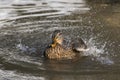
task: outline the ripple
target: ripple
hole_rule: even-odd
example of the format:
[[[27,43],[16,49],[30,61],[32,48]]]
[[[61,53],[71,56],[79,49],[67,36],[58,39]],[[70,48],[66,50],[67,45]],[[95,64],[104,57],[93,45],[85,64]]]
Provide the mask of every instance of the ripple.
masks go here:
[[[89,9],[86,5],[85,7],[85,2],[83,0],[77,1],[71,1],[73,0],[69,1],[65,0],[66,1],[57,1],[57,2],[53,0],[43,1],[44,2],[40,1],[35,1],[37,2],[30,0],[31,1],[18,0],[14,0],[9,3],[9,1],[6,1],[2,2],[0,6],[1,6],[0,11],[4,13],[1,13],[0,17],[2,18],[0,19],[7,19],[5,18],[12,20],[22,18],[42,16],[52,16],[52,17],[56,15],[58,16],[67,15],[73,12],[74,11],[80,11],[81,14],[83,10],[84,13],[84,11],[88,11]],[[20,14],[18,14],[18,11],[22,11],[22,13]],[[46,5],[41,4],[43,3],[46,3]],[[6,9],[7,7],[7,11]]]
[[[85,75],[90,75],[84,78],[89,79],[91,75],[92,74],[97,75],[96,79],[98,79],[98,74],[100,74],[100,80],[102,74],[115,73],[119,73],[118,68],[119,70],[119,56],[115,53],[119,53],[119,49],[118,49],[120,45],[118,45],[119,41],[119,34],[118,37],[115,35],[120,33],[118,28],[111,28],[106,26],[110,24],[104,25],[105,24],[103,20],[105,16],[104,15],[109,15],[109,14],[111,10],[111,6],[108,12],[106,10],[110,6],[105,6],[103,10],[103,6],[101,11],[101,7],[96,6],[88,7],[90,6],[89,1],[81,0],[1,0],[0,3],[0,42],[1,40],[0,47],[0,80],[35,80],[45,80],[46,77],[51,79],[51,76],[53,76],[53,79],[57,80],[61,78],[61,77],[66,79],[74,80],[76,80],[75,78],[69,79],[72,77],[71,76],[76,78],[77,75],[78,80],[84,77],[82,76]],[[69,39],[78,37],[79,38],[83,38],[83,39],[89,47],[89,51],[88,51],[83,54],[89,56],[85,59],[71,64],[71,62],[63,63],[55,61],[56,62],[49,60],[45,60],[43,56],[41,56],[46,46],[50,41],[50,36],[52,32],[57,29],[62,30],[66,37]],[[117,59],[112,58],[112,53],[116,55]],[[23,42],[19,42],[19,39],[23,40]],[[45,77],[38,77],[38,76],[42,76],[41,75]],[[91,80],[94,78],[95,77],[91,77]],[[99,9],[97,13],[97,9],[100,8],[100,10]],[[105,12],[103,15],[103,11],[105,11]],[[80,78],[78,76],[82,75]],[[101,16],[103,16],[102,18],[101,20]],[[37,75],[37,76],[33,76],[33,75]],[[56,76],[54,79],[54,75]]]
[[[0,77],[1,75],[0,79],[3,80],[46,80],[42,77],[38,77],[29,75],[25,74],[27,75],[23,74],[25,75],[20,74],[16,74],[16,72],[15,71],[1,70],[0,71]]]

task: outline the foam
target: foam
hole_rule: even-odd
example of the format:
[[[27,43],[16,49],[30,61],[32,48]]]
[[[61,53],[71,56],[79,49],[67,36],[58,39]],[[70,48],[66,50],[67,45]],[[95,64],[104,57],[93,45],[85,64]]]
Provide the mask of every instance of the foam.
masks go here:
[[[89,49],[85,54],[87,56],[91,56],[91,60],[98,61],[102,64],[108,64],[106,65],[114,64],[114,61],[112,60],[111,59],[107,52],[105,52],[106,42],[103,46],[102,44],[100,48],[99,48],[94,44],[96,43],[94,39],[95,38],[90,38],[92,39],[89,39],[87,44]],[[104,56],[103,57],[103,55],[104,55]]]

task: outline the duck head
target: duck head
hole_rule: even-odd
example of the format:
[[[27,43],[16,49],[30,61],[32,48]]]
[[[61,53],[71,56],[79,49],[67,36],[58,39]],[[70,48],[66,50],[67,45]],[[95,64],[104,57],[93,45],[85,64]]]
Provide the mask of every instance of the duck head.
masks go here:
[[[51,46],[53,47],[57,46],[55,45],[58,44],[62,45],[63,41],[63,36],[61,31],[59,30],[55,30],[52,35],[52,42]]]

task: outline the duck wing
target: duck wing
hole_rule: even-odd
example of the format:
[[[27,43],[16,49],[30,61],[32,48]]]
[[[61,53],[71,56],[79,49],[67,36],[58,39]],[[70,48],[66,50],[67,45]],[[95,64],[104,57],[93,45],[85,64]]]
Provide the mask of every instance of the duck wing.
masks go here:
[[[85,43],[81,38],[77,38],[79,39],[74,39],[76,40],[71,42],[73,42],[72,45],[72,49],[77,52],[89,51],[88,50],[87,45]]]

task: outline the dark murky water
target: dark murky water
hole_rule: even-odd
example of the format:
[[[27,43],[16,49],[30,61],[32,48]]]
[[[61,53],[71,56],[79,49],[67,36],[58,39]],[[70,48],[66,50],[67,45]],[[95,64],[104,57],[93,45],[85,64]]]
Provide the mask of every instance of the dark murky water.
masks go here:
[[[120,41],[120,5],[119,1],[115,0],[110,0],[102,1],[96,0],[92,2],[89,0],[0,0],[0,80],[119,80],[120,78]],[[86,43],[90,49],[89,51],[85,53],[88,57],[83,60],[74,63],[68,62],[63,63],[54,61],[46,61],[42,55],[45,47],[50,41],[50,34],[57,29],[62,30],[67,39],[72,38],[81,37]]]

